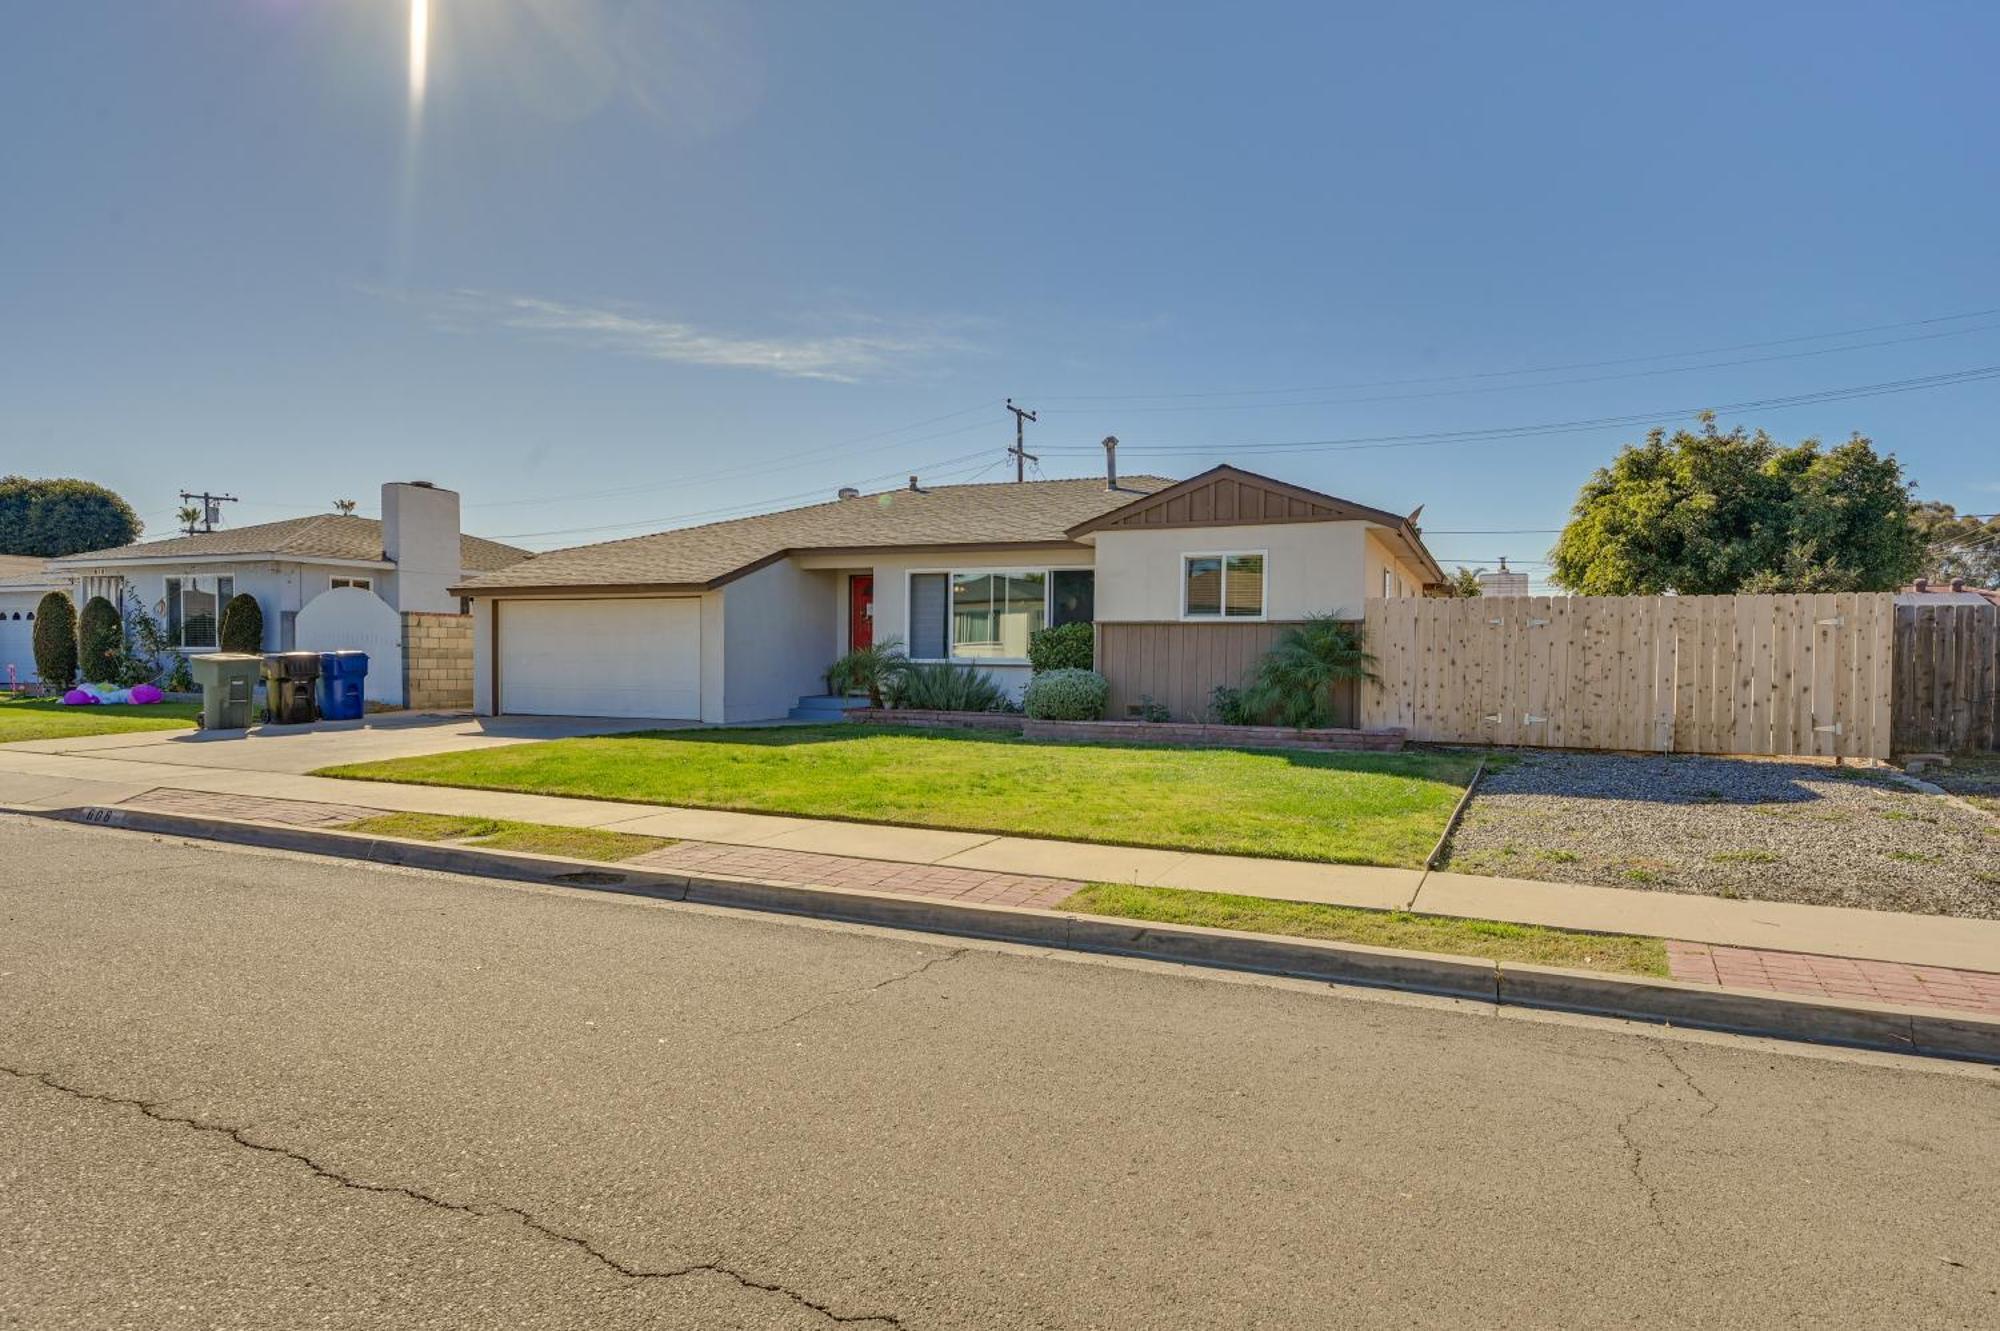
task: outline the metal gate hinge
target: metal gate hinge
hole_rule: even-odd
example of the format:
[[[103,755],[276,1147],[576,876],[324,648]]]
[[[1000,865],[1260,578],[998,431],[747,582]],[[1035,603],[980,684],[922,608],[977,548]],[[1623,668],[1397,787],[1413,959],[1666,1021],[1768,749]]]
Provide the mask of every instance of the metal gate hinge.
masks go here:
[[[1488,714],[1483,717],[1483,722],[1496,725],[1500,724],[1502,717],[1500,714]]]
[[[1550,621],[1545,618],[1530,618],[1527,622],[1527,627],[1532,629],[1538,627],[1546,626]]]
[[[1814,621],[1817,626],[1842,626],[1844,622],[1844,617],[1840,616],[1824,619],[1817,619]]]
[[[1549,719],[1545,716],[1539,716],[1529,713],[1523,715],[1521,724],[1528,725],[1543,724]]]
[[[1840,736],[1843,732],[1843,728],[1841,723],[1837,722],[1830,725],[1824,725],[1814,726],[1813,729],[1816,733],[1831,733]]]

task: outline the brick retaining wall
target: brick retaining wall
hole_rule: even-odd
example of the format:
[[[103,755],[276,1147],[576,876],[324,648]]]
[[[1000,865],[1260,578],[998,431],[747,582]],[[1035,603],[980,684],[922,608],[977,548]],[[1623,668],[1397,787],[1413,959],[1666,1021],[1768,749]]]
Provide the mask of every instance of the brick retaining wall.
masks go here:
[[[473,707],[473,655],[472,616],[433,612],[404,612],[402,616],[404,706],[414,710],[459,710]]]
[[[913,709],[880,710],[869,708],[848,709],[846,716],[849,721],[882,725],[903,725],[930,728],[952,728],[1021,733],[1026,718],[1016,713],[966,712]]]
[[[858,709],[847,712],[848,720],[864,723],[939,728],[959,728],[1018,733],[1031,740],[1169,744],[1218,747],[1302,749],[1328,751],[1401,752],[1408,732],[1401,729],[1368,730],[1333,728],[1304,730],[1274,726],[1226,726],[1195,723],[1123,721],[1054,721],[1030,719],[1020,714]]]
[[[1097,741],[1247,748],[1271,748],[1394,752],[1402,750],[1407,732],[1401,729],[1365,730],[1338,728],[1301,730],[1274,726],[1232,726],[1174,722],[1158,723],[1138,721],[1054,721],[1026,719],[1023,734],[1030,740]]]

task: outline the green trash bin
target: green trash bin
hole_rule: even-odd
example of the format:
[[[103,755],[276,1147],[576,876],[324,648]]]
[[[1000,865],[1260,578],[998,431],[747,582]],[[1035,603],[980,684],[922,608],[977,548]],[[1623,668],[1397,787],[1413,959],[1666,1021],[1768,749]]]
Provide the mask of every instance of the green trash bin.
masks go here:
[[[255,687],[263,668],[263,658],[253,654],[216,653],[196,656],[189,660],[192,674],[202,693],[200,724],[203,729],[247,729],[252,720]]]

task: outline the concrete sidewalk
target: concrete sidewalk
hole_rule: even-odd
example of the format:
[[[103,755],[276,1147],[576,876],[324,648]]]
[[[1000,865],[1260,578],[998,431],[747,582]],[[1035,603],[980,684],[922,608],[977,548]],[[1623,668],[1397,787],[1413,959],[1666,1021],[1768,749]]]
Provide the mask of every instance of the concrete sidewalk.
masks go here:
[[[1606,932],[1631,932],[1697,943],[2000,972],[2000,922],[1695,896],[1391,868],[1331,865],[756,814],[374,782],[353,782],[264,769],[179,763],[159,746],[144,746],[142,757],[112,744],[82,752],[72,744],[65,753],[20,745],[0,747],[0,806],[34,811],[116,805],[161,788],[602,828],[717,844],[798,851],[993,873],[1181,888],[1378,909],[1394,909]]]

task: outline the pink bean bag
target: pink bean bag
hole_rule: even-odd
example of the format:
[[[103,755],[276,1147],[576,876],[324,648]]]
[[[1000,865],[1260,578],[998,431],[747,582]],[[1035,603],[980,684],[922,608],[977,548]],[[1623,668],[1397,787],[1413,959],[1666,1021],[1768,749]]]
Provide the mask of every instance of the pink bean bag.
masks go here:
[[[84,705],[95,705],[99,701],[97,697],[81,689],[74,689],[62,695],[62,704],[75,706]]]
[[[130,702],[134,704],[155,704],[164,701],[164,693],[157,687],[149,683],[143,683],[132,688],[130,692]]]

